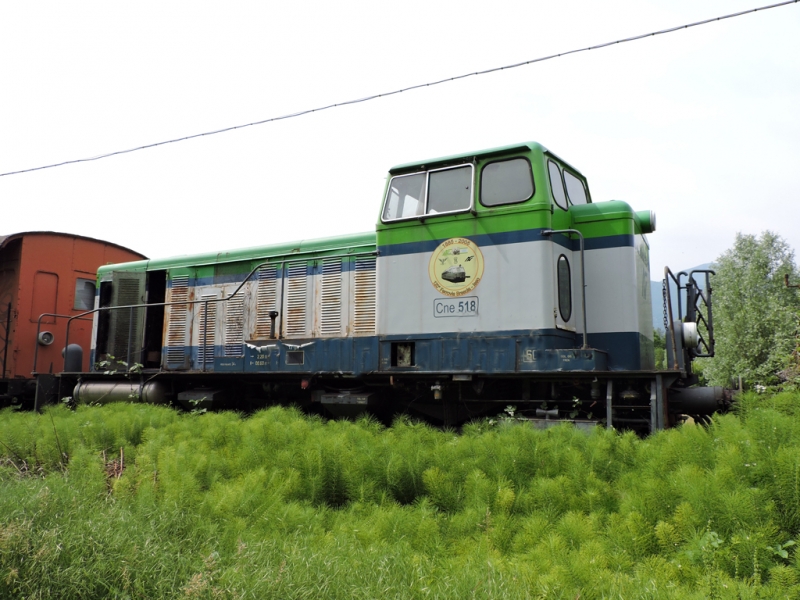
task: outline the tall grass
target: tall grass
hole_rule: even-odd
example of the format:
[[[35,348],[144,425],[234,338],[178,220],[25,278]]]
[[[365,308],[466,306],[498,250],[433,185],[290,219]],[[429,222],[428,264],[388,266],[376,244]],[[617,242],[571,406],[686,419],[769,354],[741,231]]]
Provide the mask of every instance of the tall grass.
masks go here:
[[[800,431],[797,395],[743,398],[737,413],[716,418],[709,428],[687,426],[642,439],[601,429],[586,434],[567,426],[541,431],[510,423],[474,423],[457,435],[400,418],[390,429],[370,420],[328,421],[275,407],[245,418],[234,413],[188,415],[157,407],[134,405],[48,409],[43,415],[0,412],[0,597],[239,598],[439,598],[444,597],[577,598],[800,598],[800,556],[795,552],[800,524]]]

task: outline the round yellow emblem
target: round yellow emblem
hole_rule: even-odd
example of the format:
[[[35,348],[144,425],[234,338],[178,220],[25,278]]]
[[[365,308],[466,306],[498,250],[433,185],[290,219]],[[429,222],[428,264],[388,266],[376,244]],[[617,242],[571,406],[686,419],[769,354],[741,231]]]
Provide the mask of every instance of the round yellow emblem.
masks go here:
[[[444,295],[452,297],[458,297],[472,292],[482,279],[484,268],[484,259],[477,245],[469,239],[463,238],[451,238],[441,243],[432,254],[429,264],[429,279],[438,292]]]

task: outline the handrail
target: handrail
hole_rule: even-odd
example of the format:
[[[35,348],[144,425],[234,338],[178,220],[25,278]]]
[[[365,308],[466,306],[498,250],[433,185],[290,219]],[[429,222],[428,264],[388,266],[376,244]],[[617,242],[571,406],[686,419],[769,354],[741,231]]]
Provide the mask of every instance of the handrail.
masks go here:
[[[209,302],[226,302],[233,298],[253,276],[258,270],[265,266],[281,264],[281,273],[286,263],[293,261],[293,256],[289,256],[280,261],[267,261],[260,263],[253,268],[235,290],[227,297],[200,300],[138,304],[117,306],[99,307],[69,318],[67,325],[65,346],[68,346],[70,326],[73,320],[105,311],[127,309],[131,310],[131,318],[134,309],[163,306],[204,304],[206,308],[205,312],[207,324],[207,308]],[[363,256],[377,256],[379,252],[375,251],[368,252],[344,253],[333,255],[320,256],[319,259],[340,258]],[[127,344],[128,364],[130,365],[132,326],[132,318],[129,321],[129,333]],[[207,338],[207,327],[204,327],[203,352],[203,365],[201,369],[205,370],[205,349]],[[64,364],[66,368],[66,355]]]
[[[693,320],[698,323],[703,322],[709,335],[709,340],[707,341],[703,338],[698,327],[699,342],[705,347],[706,353],[701,353],[694,349],[690,350],[694,357],[713,357],[715,353],[715,341],[713,335],[712,291],[710,279],[710,275],[716,275],[715,271],[710,269],[698,269],[690,271],[688,275],[689,281],[692,282],[692,304],[690,309],[688,295],[687,298],[687,314],[691,311]],[[697,284],[694,278],[694,273],[703,273],[705,276],[705,288],[701,289]],[[701,300],[706,307],[708,318],[699,310],[698,299]]]
[[[34,377],[37,373],[38,356],[39,344],[39,336],[41,332],[41,320],[46,317],[64,318],[71,319],[71,315],[64,315],[53,313],[44,313],[39,316],[37,323],[36,339],[35,343],[34,358],[33,369],[31,373]],[[91,321],[91,319],[79,319],[86,321]],[[64,357],[66,367],[66,351]],[[65,342],[65,349],[69,344]],[[68,341],[68,336],[64,339]],[[69,320],[67,326],[69,328]],[[80,315],[76,316],[80,318]]]
[[[669,322],[669,328],[672,333],[670,337],[672,342],[673,356],[673,369],[678,370],[679,368],[677,353],[677,346],[675,336],[675,331],[670,289],[669,284],[669,277],[675,282],[678,290],[678,308],[679,320],[681,315],[680,280],[674,276],[669,268],[665,266],[663,284],[665,292],[667,304],[667,311]]]
[[[670,280],[675,283],[677,291],[678,320],[682,322],[703,323],[710,339],[705,339],[698,327],[698,348],[701,344],[705,348],[705,352],[699,352],[694,348],[687,349],[691,358],[704,357],[713,357],[715,343],[713,335],[712,289],[710,282],[710,275],[715,275],[715,271],[708,269],[694,269],[687,273],[683,271],[674,276],[669,267],[665,267],[665,274],[662,283],[666,307],[665,324],[672,333],[671,337],[673,354],[673,368],[678,369],[677,343],[675,337],[675,331],[674,314],[672,308]],[[701,289],[695,278],[696,273],[705,275],[705,288]],[[684,313],[681,294],[682,290],[686,290],[686,309]],[[699,304],[700,300],[706,308],[706,315],[701,311]],[[685,276],[686,284],[682,283]]]

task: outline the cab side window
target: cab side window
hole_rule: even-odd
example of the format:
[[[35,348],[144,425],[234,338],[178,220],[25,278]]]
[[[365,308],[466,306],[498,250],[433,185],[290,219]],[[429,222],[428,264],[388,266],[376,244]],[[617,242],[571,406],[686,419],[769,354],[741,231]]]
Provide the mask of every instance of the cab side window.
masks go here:
[[[568,210],[568,205],[560,168],[556,163],[551,160],[548,163],[548,169],[552,194],[554,201],[558,207],[564,210]]]
[[[472,195],[472,166],[465,166],[456,168],[431,172],[429,176],[429,196],[426,214],[432,214],[457,211],[469,209]]]
[[[567,194],[572,205],[586,204],[588,202],[587,193],[585,188],[583,182],[570,172],[566,170],[564,172],[564,179],[566,184]]]
[[[530,163],[525,158],[514,158],[512,159],[493,162],[484,166],[481,173],[481,185],[480,195],[481,203],[485,206],[497,206],[524,202],[532,197],[534,193],[534,185]]]
[[[427,180],[425,172],[404,176],[400,176],[392,178],[383,213],[383,221],[406,218],[422,215],[424,210],[425,193]]]

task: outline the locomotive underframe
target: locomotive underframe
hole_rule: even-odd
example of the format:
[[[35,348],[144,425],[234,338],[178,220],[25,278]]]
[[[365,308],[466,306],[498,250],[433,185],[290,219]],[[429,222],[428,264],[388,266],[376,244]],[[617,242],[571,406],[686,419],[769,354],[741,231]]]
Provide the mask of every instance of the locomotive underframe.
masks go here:
[[[352,417],[368,413],[387,423],[398,413],[410,414],[447,427],[455,427],[474,419],[498,417],[531,422],[535,426],[544,427],[563,422],[571,422],[580,427],[603,426],[635,431],[644,434],[672,426],[689,417],[702,423],[714,412],[723,408],[726,400],[716,388],[685,388],[683,374],[675,371],[597,372],[554,372],[509,375],[381,373],[355,378],[338,373],[276,374],[173,373],[156,370],[147,370],[136,374],[63,374],[51,392],[65,396],[73,393],[77,402],[104,403],[114,401],[139,401],[174,404],[190,410],[200,408],[254,410],[275,404],[296,405],[307,411],[339,417]]]

